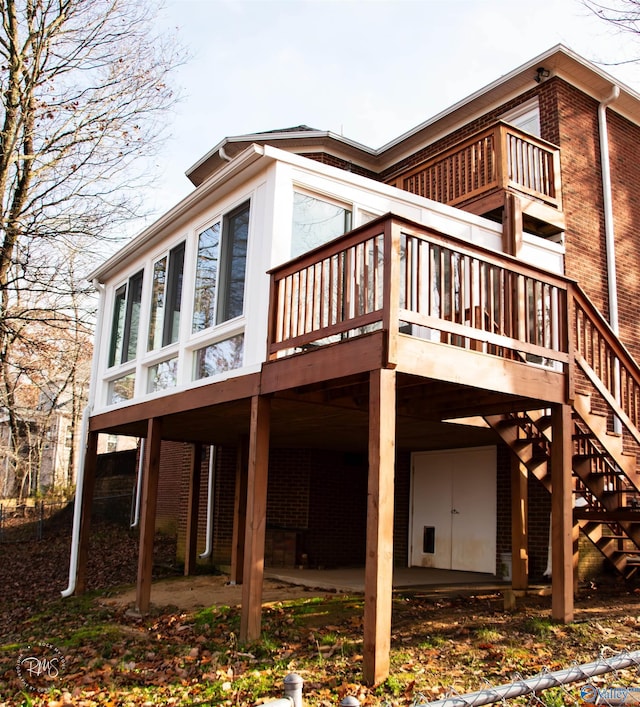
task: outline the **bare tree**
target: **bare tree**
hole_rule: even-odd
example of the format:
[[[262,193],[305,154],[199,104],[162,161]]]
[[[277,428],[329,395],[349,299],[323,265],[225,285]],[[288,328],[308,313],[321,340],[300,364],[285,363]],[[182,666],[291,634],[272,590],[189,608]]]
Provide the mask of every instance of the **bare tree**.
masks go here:
[[[7,457],[15,459],[25,421],[15,394],[26,378],[40,390],[69,390],[75,386],[72,372],[53,381],[34,380],[36,369],[26,371],[24,361],[55,360],[56,347],[67,356],[61,369],[77,366],[78,346],[86,348],[87,310],[79,297],[84,293],[80,273],[90,270],[92,257],[104,257],[104,241],[120,237],[123,222],[138,214],[143,194],[141,187],[149,184],[148,161],[163,137],[166,112],[175,99],[167,80],[171,70],[184,59],[173,37],[157,36],[153,23],[157,9],[155,0],[0,0],[0,385],[3,417],[8,419],[14,448]],[[67,333],[75,332],[75,347],[68,345]]]
[[[640,34],[640,0],[610,0],[606,2],[600,2],[600,0],[582,0],[583,5],[598,17],[608,23],[614,28],[620,32],[629,33],[636,35]],[[636,63],[639,59],[637,53],[633,58],[609,62],[614,64]]]

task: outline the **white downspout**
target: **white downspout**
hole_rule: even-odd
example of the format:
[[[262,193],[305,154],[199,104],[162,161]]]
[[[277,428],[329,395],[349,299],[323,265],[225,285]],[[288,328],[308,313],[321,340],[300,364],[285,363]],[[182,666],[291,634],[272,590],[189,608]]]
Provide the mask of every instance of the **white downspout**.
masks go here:
[[[601,101],[598,108],[598,117],[600,144],[600,157],[602,174],[605,238],[607,265],[608,293],[609,307],[609,323],[614,333],[619,334],[618,294],[617,287],[615,237],[612,197],[612,190],[610,168],[609,147],[606,110],[608,106],[618,99],[620,92],[619,86],[613,85],[610,95]],[[619,363],[616,359],[614,374],[614,396],[616,401],[620,402],[620,382]],[[614,431],[619,434],[622,430],[620,420],[614,416]]]
[[[217,449],[214,445],[210,445],[209,450],[208,479],[207,513],[206,536],[206,547],[203,553],[198,556],[203,559],[210,557],[212,553],[213,518],[214,506],[213,500],[214,496],[215,466],[217,453]]]
[[[95,279],[93,285],[99,293],[98,314],[94,339],[94,355],[92,366],[88,403],[83,412],[81,431],[83,443],[82,448],[83,452],[80,456],[76,483],[69,569],[68,587],[61,592],[62,597],[69,597],[75,592],[78,566],[78,555],[80,536],[80,525],[82,510],[82,501],[84,481],[85,461],[90,411],[93,409],[95,397],[95,389],[97,378],[99,356],[95,354],[101,351],[102,327],[104,313],[105,287]]]
[[[137,527],[139,523],[141,499],[143,470],[144,466],[144,457],[146,445],[146,438],[141,438],[140,441],[138,467],[137,472],[135,505],[133,521],[130,526],[132,529]]]
[[[70,553],[69,576],[67,588],[61,592],[62,597],[69,597],[74,593],[76,584],[81,514],[86,448],[86,442],[88,431],[88,422],[90,409],[88,404],[83,411],[81,427],[81,435],[85,443],[82,447],[83,451],[79,460],[75,494],[71,549]]]
[[[600,154],[602,177],[604,212],[605,238],[607,261],[608,291],[610,316],[610,324],[613,330],[617,335],[619,328],[615,249],[615,237],[612,201],[612,191],[610,170],[609,147],[606,112],[607,107],[619,97],[620,93],[619,87],[614,85],[609,96],[599,103],[598,114],[600,145]]]

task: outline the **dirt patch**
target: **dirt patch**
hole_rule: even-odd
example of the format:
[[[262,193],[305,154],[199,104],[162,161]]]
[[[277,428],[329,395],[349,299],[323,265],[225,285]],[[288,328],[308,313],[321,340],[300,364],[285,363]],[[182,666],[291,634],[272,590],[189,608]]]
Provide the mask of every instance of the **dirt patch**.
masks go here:
[[[242,599],[242,585],[229,585],[229,578],[225,575],[198,575],[200,576],[171,578],[154,582],[151,589],[151,604],[157,607],[174,607],[183,611],[191,611],[198,608],[212,606],[240,606]],[[327,595],[326,590],[314,590],[307,587],[295,586],[271,580],[265,579],[263,585],[263,605],[295,599]],[[119,606],[134,605],[137,590],[133,587],[101,599],[103,603]]]

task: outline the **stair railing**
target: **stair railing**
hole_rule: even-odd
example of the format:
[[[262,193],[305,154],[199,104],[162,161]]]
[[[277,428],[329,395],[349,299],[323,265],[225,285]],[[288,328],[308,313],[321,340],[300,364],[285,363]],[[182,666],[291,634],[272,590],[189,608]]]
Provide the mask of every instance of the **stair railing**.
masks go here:
[[[602,316],[577,284],[572,284],[569,288],[569,297],[574,325],[569,328],[573,336],[574,360],[578,367],[582,370],[612,411],[613,415],[619,419],[636,442],[640,445],[640,367]]]

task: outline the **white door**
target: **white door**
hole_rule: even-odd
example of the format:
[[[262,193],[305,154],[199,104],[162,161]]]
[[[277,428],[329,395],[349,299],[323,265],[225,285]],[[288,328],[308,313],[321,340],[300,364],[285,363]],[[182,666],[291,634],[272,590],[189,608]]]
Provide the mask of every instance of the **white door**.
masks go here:
[[[416,453],[412,459],[412,510],[410,548],[410,565],[417,566],[494,573],[496,569],[496,447],[483,447]]]

